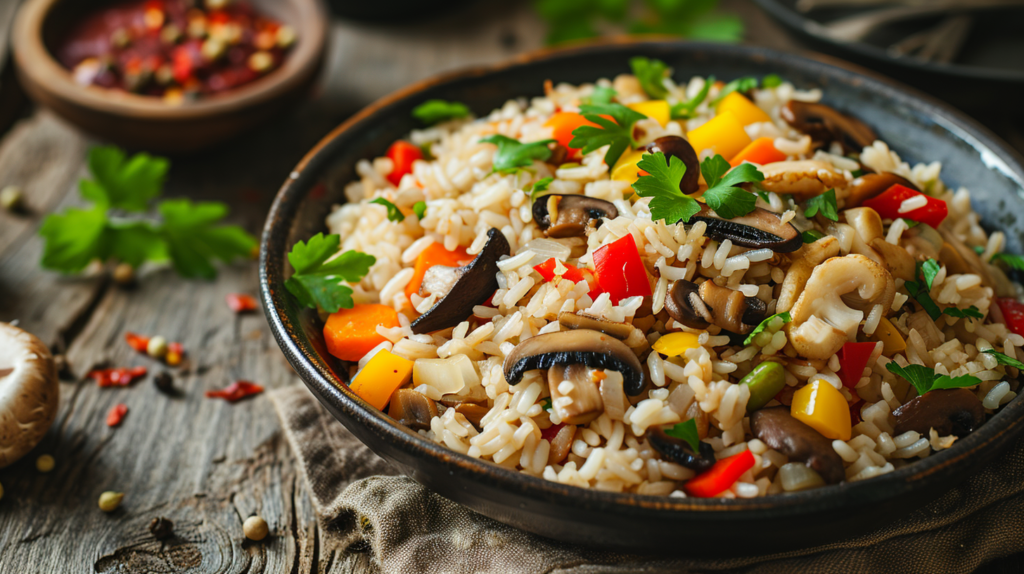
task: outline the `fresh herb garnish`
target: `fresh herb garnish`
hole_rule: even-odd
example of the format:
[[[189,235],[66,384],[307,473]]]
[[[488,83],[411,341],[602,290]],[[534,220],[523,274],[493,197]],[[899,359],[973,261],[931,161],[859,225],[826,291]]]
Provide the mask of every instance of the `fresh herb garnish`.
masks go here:
[[[553,405],[551,397],[545,397],[541,402],[542,410],[549,411],[552,409],[552,405]]]
[[[612,101],[617,95],[617,91],[613,88],[609,86],[596,86],[590,96],[581,99],[581,104],[588,104],[603,105],[612,103]]]
[[[696,108],[706,99],[710,89],[715,80],[715,76],[709,76],[700,91],[693,97],[688,100],[676,103],[671,107],[670,114],[672,119],[686,119],[694,117]]]
[[[737,91],[741,93],[748,92],[758,87],[758,79],[752,76],[749,76],[736,79],[726,84],[719,93],[715,100],[712,101],[712,105],[715,105],[730,94]]]
[[[817,196],[813,197],[807,201],[807,206],[804,213],[805,217],[810,218],[819,213],[824,217],[832,221],[838,221],[838,212],[836,196],[833,188],[826,192]]]
[[[942,314],[958,318],[970,318],[981,319],[985,316],[974,305],[964,309],[953,307],[940,309],[930,296],[930,287],[918,281],[905,281],[904,286],[908,292],[922,307],[933,321],[938,319]],[[924,263],[919,263],[916,275],[925,277],[925,283],[930,283],[934,278],[933,269],[937,274],[937,269],[928,264],[929,260]]]
[[[994,349],[988,349],[983,352],[994,356],[999,364],[1013,367],[1024,371],[1024,363],[1005,354],[997,351]]]
[[[743,21],[734,15],[716,13],[712,11],[718,3],[717,0],[703,0],[698,2],[620,0],[534,0],[533,4],[538,13],[548,25],[547,44],[554,44],[600,36],[599,31],[613,26],[615,33],[627,32],[632,34],[651,33],[683,36],[696,40],[735,42],[743,37]]]
[[[686,441],[694,453],[699,453],[699,436],[696,425],[695,419],[691,418],[670,428],[664,429],[665,434],[672,437]]]
[[[413,211],[419,220],[422,220],[425,214],[427,207],[426,201],[417,201],[413,206]]]
[[[708,186],[703,195],[705,202],[720,216],[727,219],[743,216],[754,210],[756,202],[756,196],[736,186],[743,183],[751,183],[763,181],[765,177],[754,164],[745,163],[733,168],[723,156],[716,155],[703,161],[700,165],[701,172]]]
[[[802,239],[805,244],[813,243],[825,237],[825,234],[815,230],[810,230],[802,232]]]
[[[940,263],[933,259],[928,259],[921,264],[921,269],[925,283],[929,291],[932,289],[934,279],[941,269]]]
[[[663,220],[669,224],[681,221],[686,222],[701,209],[700,204],[694,199],[682,193],[679,186],[687,168],[682,159],[674,155],[667,158],[661,151],[653,154],[643,154],[636,167],[649,174],[638,178],[632,187],[640,197],[652,197],[649,206],[653,220]]]
[[[959,388],[975,386],[981,383],[980,379],[971,375],[962,375],[954,378],[947,375],[936,374],[933,370],[921,365],[911,364],[903,368],[893,361],[885,365],[888,371],[903,378],[914,386],[920,397],[932,390]]]
[[[664,80],[669,73],[669,67],[663,62],[656,59],[650,59],[640,56],[630,59],[630,65],[633,72],[640,84],[642,89],[646,92],[649,97],[656,100],[664,99],[667,95],[668,91],[664,84]]]
[[[761,82],[761,88],[772,88],[780,86],[783,82],[783,79],[779,75],[772,73],[774,74],[769,74],[764,77]]]
[[[744,345],[748,345],[752,343],[755,337],[766,329],[772,320],[777,317],[782,319],[783,324],[789,323],[791,320],[791,316],[789,312],[783,312],[768,317],[761,322],[747,337],[744,341]]]
[[[412,111],[412,115],[427,125],[432,125],[443,121],[467,117],[470,113],[469,109],[466,105],[459,102],[451,102],[439,99],[431,99],[419,105]]]
[[[862,169],[856,169],[851,172],[852,177],[856,179],[857,178],[861,177],[864,173]]]
[[[582,154],[588,154],[606,145],[610,146],[603,159],[610,168],[630,146],[639,146],[632,136],[634,124],[647,116],[620,104],[611,104],[597,105],[582,105],[580,110],[585,119],[597,125],[577,127],[572,133],[573,138],[570,142],[570,147],[582,150]],[[610,116],[613,121],[603,116]]]
[[[532,201],[536,199],[547,191],[551,182],[553,181],[553,177],[546,177],[528,185],[524,191],[529,191],[531,200]]]
[[[993,263],[1001,261],[1012,269],[1024,271],[1024,257],[1019,255],[1004,253],[995,253],[990,260]]]
[[[545,161],[551,157],[552,152],[548,145],[556,141],[551,139],[527,143],[522,143],[512,138],[497,134],[478,140],[481,142],[495,144],[498,148],[493,159],[493,172],[510,173],[522,168],[531,166],[533,160]]]
[[[907,226],[908,229],[910,229],[920,225],[921,222],[912,220],[905,218],[901,218]]]
[[[950,307],[943,309],[942,313],[957,318],[966,318],[983,319],[984,316],[977,307],[973,306],[973,305],[963,309],[954,307]]]
[[[404,222],[405,216],[395,204],[382,197],[377,197],[368,203],[381,205],[387,208],[387,220],[394,222]]]
[[[340,246],[340,236],[318,234],[312,237],[306,243],[299,241],[293,247],[287,258],[296,272],[285,283],[286,288],[297,298],[302,305],[312,308],[320,308],[332,314],[342,308],[351,308],[354,303],[351,297],[352,289],[340,282],[355,282],[361,280],[376,261],[373,256],[356,251],[347,251],[335,257]]]
[[[192,202],[187,199],[165,200],[156,205],[162,220],[132,220],[113,216],[107,211],[146,212],[151,201],[160,195],[170,165],[167,159],[142,153],[129,157],[117,147],[97,147],[90,149],[88,163],[93,179],[80,181],[81,196],[94,204],[86,209],[70,208],[59,214],[48,215],[39,230],[46,242],[41,262],[43,267],[65,273],[78,273],[94,260],[105,261],[115,259],[133,266],[148,262],[170,262],[181,276],[211,278],[217,276],[211,260],[216,259],[228,262],[240,257],[250,257],[257,244],[255,238],[237,226],[217,225],[229,213],[226,205],[216,202]]]

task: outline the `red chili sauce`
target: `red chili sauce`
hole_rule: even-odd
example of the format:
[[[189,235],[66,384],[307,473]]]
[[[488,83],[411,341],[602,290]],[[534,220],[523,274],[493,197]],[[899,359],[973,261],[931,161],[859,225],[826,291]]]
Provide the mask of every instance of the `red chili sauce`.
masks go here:
[[[161,98],[172,104],[220,93],[252,82],[281,65],[297,38],[292,28],[258,14],[248,3],[240,0],[134,0],[108,5],[84,18],[71,29],[57,51],[57,59],[72,72],[76,82]]]

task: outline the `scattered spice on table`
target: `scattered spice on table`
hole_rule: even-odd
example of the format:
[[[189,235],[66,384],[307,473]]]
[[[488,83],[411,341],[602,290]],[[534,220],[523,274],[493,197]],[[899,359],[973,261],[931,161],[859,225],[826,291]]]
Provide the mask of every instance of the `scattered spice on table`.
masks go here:
[[[100,494],[98,502],[99,508],[104,512],[112,512],[119,507],[124,497],[124,493],[111,491],[106,491]]]
[[[146,353],[151,357],[162,361],[166,356],[168,351],[168,341],[163,337],[158,335],[149,339],[146,349]]]
[[[171,366],[176,366],[181,363],[184,355],[184,349],[181,343],[173,342],[168,344],[168,351],[164,358],[165,363]]]
[[[158,540],[163,540],[173,536],[173,523],[171,520],[164,517],[158,517],[151,520],[149,527],[150,533]]]
[[[226,296],[226,301],[229,308],[236,313],[243,313],[253,311],[257,309],[257,302],[255,298],[246,294],[233,293]]]
[[[0,207],[12,213],[18,212],[22,210],[24,206],[24,195],[19,187],[11,185],[3,188],[0,192]]]
[[[125,332],[125,338],[130,347],[136,351],[142,353],[146,353],[149,342],[149,338],[132,332]]]
[[[134,266],[123,262],[116,265],[112,274],[114,282],[122,287],[129,287],[135,284],[135,275]]]
[[[45,454],[38,457],[36,461],[36,467],[39,472],[44,473],[48,473],[54,469],[55,465],[55,460],[50,454]]]
[[[221,390],[208,391],[204,394],[208,398],[220,398],[232,403],[253,395],[262,393],[264,389],[262,386],[246,381],[238,381]]]
[[[136,351],[147,355],[156,359],[161,360],[170,366],[176,366],[181,364],[185,353],[183,345],[177,342],[168,342],[164,337],[157,335],[158,336],[149,337],[130,332],[126,332],[125,337],[127,343]]]
[[[243,524],[243,533],[249,540],[258,541],[263,540],[269,533],[269,527],[265,519],[257,515],[253,515],[246,519]]]
[[[91,371],[87,374],[87,378],[95,379],[99,387],[126,386],[147,374],[147,368],[141,367],[123,368],[116,368],[96,369]]]
[[[107,427],[116,427],[121,424],[128,411],[128,407],[124,403],[120,403],[113,406],[108,412],[106,420]]]
[[[162,371],[153,378],[153,381],[158,390],[164,393],[169,394],[174,393],[173,378],[171,374],[165,371]]]

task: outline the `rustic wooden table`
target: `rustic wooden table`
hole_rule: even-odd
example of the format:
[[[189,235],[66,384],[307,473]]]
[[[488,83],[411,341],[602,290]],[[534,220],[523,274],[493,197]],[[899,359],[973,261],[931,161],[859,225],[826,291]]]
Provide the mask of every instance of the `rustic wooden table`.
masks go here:
[[[134,290],[119,289],[105,274],[65,278],[38,267],[43,245],[37,233],[43,215],[80,202],[76,182],[86,174],[84,159],[92,140],[44,110],[32,110],[0,140],[0,186],[16,184],[26,192],[29,212],[19,217],[0,211],[0,321],[16,321],[66,356],[72,375],[62,382],[60,414],[46,438],[27,458],[0,472],[4,493],[0,506],[0,573],[109,572],[272,573],[371,572],[378,570],[366,553],[343,554],[327,546],[269,400],[262,396],[235,404],[204,398],[203,392],[241,380],[255,381],[270,389],[299,383],[272,338],[262,314],[234,315],[224,303],[227,293],[258,294],[256,263],[222,267],[216,282],[185,281],[166,268],[145,273]],[[196,157],[174,159],[166,194],[229,203],[233,221],[258,234],[275,191],[304,152],[344,117],[383,94],[431,74],[469,64],[493,61],[542,44],[543,28],[525,4],[480,3],[466,11],[423,24],[391,27],[335,22],[325,82],[313,99],[249,136]],[[162,395],[148,378],[127,388],[99,388],[84,376],[94,365],[145,366],[154,374],[163,367],[132,351],[123,341],[125,331],[162,335],[185,345],[190,361],[173,372],[179,396]],[[792,48],[785,35],[751,5],[739,0],[726,3],[743,13],[753,43]],[[270,523],[272,536],[258,544],[243,542],[242,520],[256,512]],[[156,542],[146,527],[157,515],[173,519],[177,537],[168,543]],[[96,507],[99,494],[107,489],[127,493],[121,508],[107,516]],[[131,409],[120,428],[110,429],[104,423],[106,411],[119,402]],[[34,459],[45,452],[55,456],[56,469],[44,475],[35,470]],[[1017,571],[1018,559],[997,563],[992,571]]]

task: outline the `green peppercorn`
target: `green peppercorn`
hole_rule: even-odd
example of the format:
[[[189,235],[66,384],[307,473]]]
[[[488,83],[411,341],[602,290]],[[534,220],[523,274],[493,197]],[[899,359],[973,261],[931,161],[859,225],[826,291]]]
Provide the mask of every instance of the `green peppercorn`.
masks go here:
[[[108,513],[117,509],[120,505],[124,497],[124,493],[109,491],[104,491],[99,498],[98,505],[101,510]]]
[[[748,386],[750,393],[750,397],[747,403],[747,413],[753,412],[763,407],[770,401],[785,387],[786,371],[782,364],[772,361],[765,361],[755,367],[752,371],[742,378],[739,384]]]
[[[21,189],[16,186],[11,185],[3,188],[0,192],[0,207],[10,212],[15,212],[20,211],[23,207],[24,198]]]
[[[162,359],[167,355],[168,349],[168,344],[166,339],[161,336],[153,336],[148,342],[146,351],[149,356],[156,359]]]
[[[45,454],[38,457],[36,463],[37,470],[42,473],[48,473],[54,469],[55,465],[55,460],[51,455]]]

